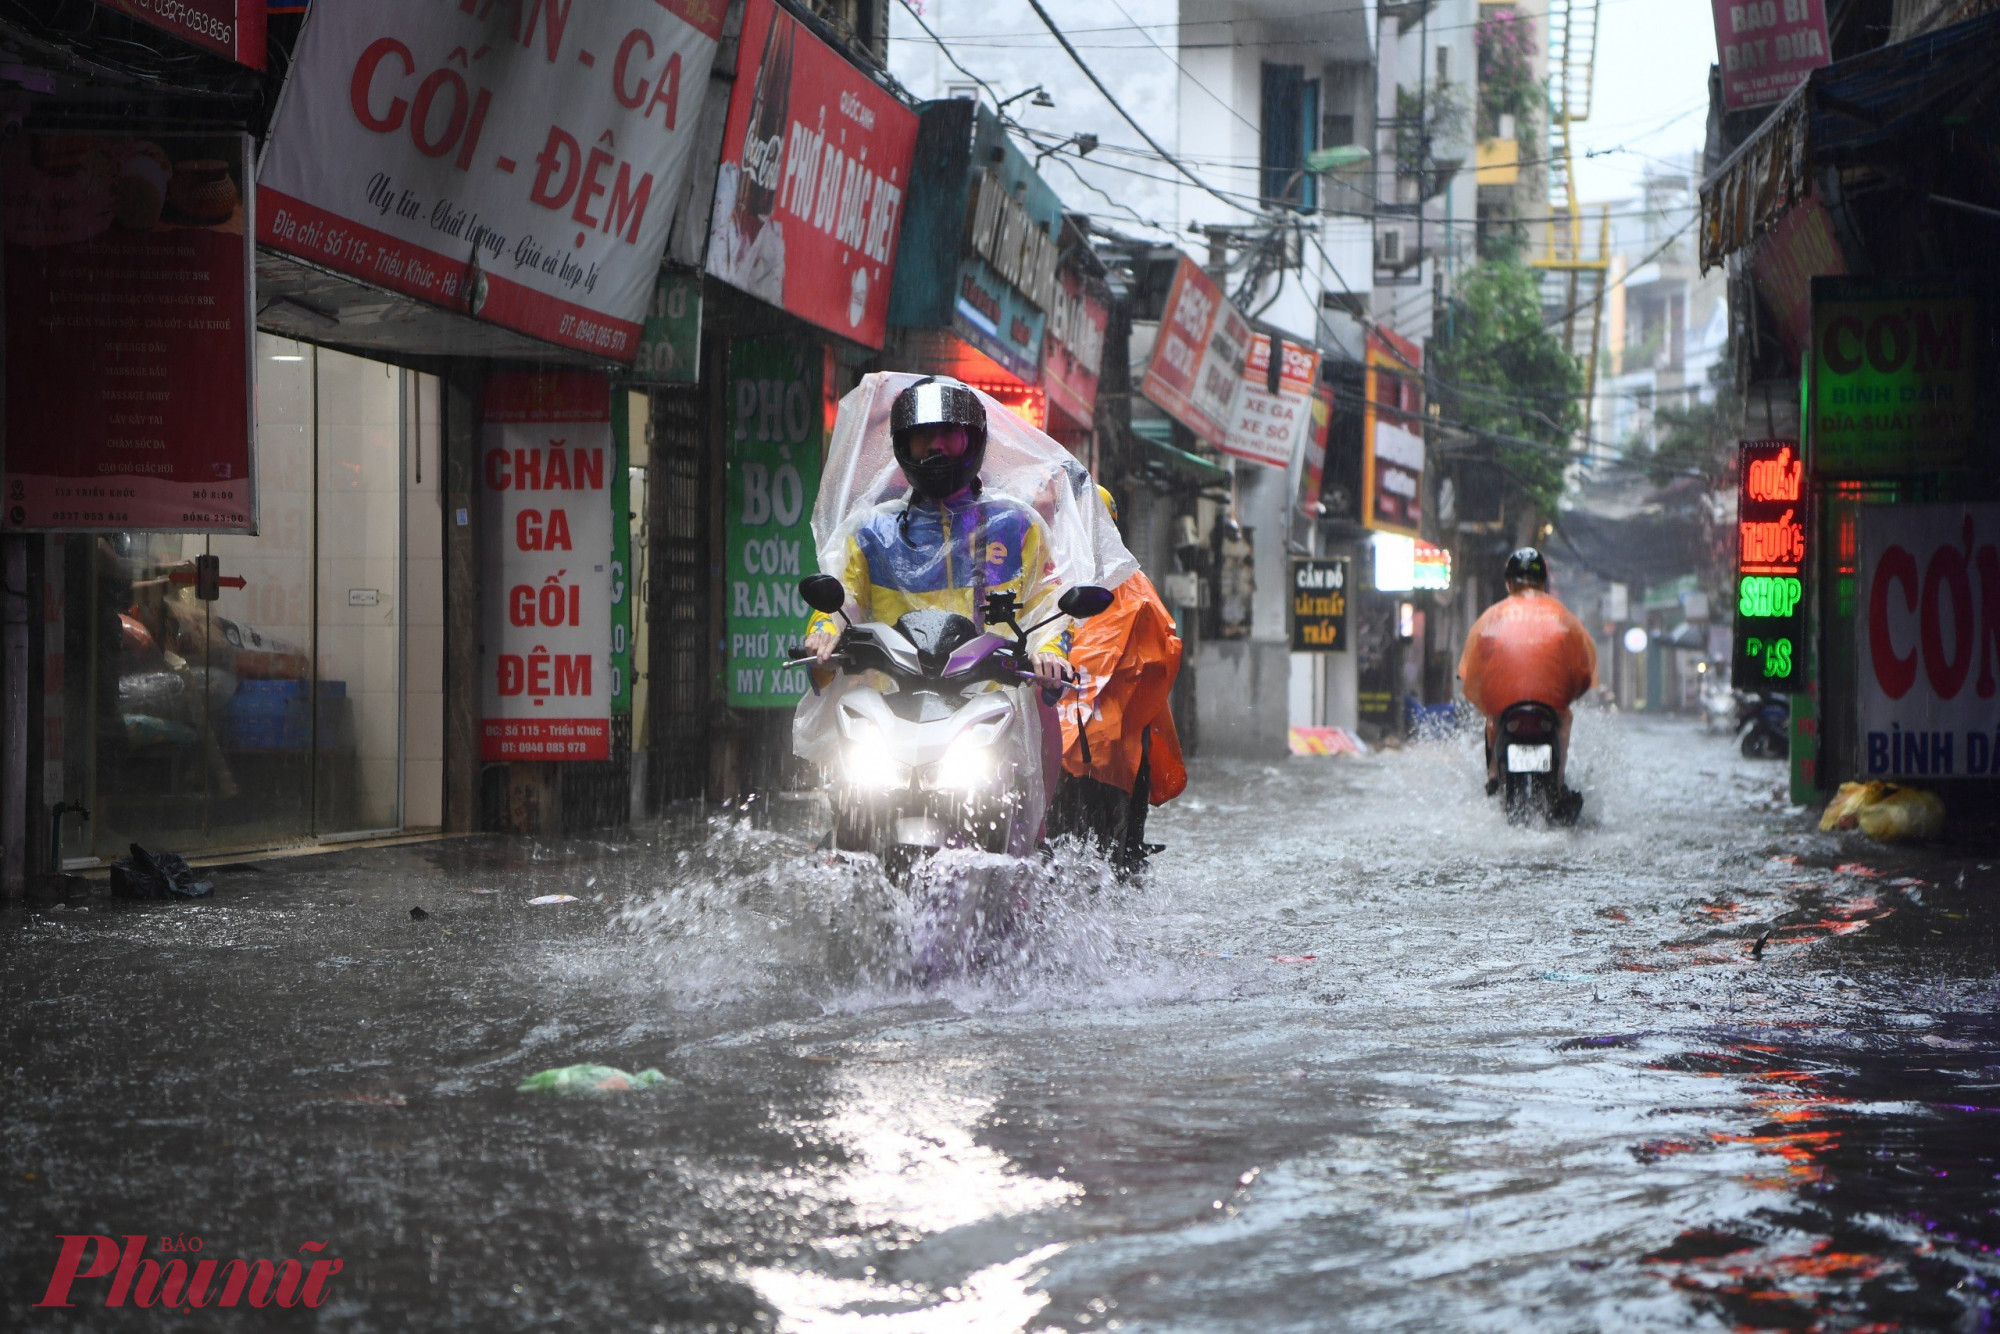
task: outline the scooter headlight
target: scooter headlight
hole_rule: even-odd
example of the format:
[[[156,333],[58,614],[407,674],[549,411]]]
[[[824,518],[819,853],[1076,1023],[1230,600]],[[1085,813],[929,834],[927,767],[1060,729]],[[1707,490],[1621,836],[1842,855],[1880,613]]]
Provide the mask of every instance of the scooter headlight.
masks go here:
[[[878,790],[892,789],[908,784],[910,768],[890,755],[887,741],[878,726],[870,720],[855,717],[841,755],[843,774],[847,781],[859,787]]]
[[[1005,730],[1004,721],[996,720],[970,728],[954,739],[932,773],[932,786],[941,789],[969,792],[986,787],[997,774],[1000,760],[998,742]]]

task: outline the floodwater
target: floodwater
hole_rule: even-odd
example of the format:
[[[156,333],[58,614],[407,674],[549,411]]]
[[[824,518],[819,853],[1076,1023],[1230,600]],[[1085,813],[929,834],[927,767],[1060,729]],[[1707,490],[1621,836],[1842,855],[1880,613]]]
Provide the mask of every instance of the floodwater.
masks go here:
[[[12,1329],[322,1328],[331,1330],[1272,1331],[1305,1330],[1990,1330],[2000,1324],[2000,860],[1898,853],[1821,835],[1780,797],[1782,773],[1687,722],[1582,717],[1571,769],[1590,801],[1580,830],[1509,829],[1481,794],[1475,745],[1448,741],[1370,757],[1196,766],[1191,793],[1155,817],[1163,854],[1143,887],[1120,887],[1078,856],[1037,875],[1031,917],[966,972],[934,978],[910,963],[922,925],[866,869],[816,855],[791,810],[547,846],[485,838],[223,869],[211,902],[137,906],[94,897],[0,914],[0,1326]],[[319,1308],[227,1315],[104,1307],[111,1279],[79,1280],[69,1310],[38,1309],[66,1234],[199,1238],[206,1257],[282,1258],[317,1240],[343,1262]],[[587,1061],[666,1073],[663,1087],[569,1099],[514,1089],[535,1070]]]

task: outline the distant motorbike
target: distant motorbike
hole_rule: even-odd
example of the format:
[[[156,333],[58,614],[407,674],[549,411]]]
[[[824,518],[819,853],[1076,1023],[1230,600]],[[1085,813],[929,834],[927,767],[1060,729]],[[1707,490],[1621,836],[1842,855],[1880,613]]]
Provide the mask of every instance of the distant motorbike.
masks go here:
[[[1765,692],[1738,692],[1736,718],[1741,754],[1750,759],[1786,759],[1789,753],[1790,704],[1787,696]]]
[[[1711,670],[1703,675],[1700,699],[1704,722],[1704,731],[1710,734],[1721,733],[1733,734],[1738,728],[1737,715],[1737,693],[1729,686],[1726,669]]]
[[[1565,790],[1556,777],[1565,769],[1560,716],[1556,710],[1539,702],[1523,701],[1504,709],[1496,723],[1496,744],[1499,748],[1499,784],[1505,812],[1510,823],[1522,824],[1537,816],[1556,824],[1573,824],[1582,809],[1582,795]]]
[[[989,594],[984,610],[986,623],[1010,630],[1011,640],[953,612],[931,609],[908,612],[893,625],[876,622],[846,625],[830,663],[851,679],[802,726],[832,729],[837,743],[829,773],[834,848],[873,855],[896,883],[907,883],[914,867],[942,849],[969,849],[1021,857],[1032,851],[1043,827],[1048,801],[1041,730],[1054,724],[1052,691],[1037,702],[1027,636],[1047,621],[1021,628],[1013,594]],[[838,579],[821,573],[800,581],[805,602],[825,614],[845,616],[846,591]],[[1082,620],[1110,606],[1113,594],[1098,586],[1077,586],[1061,595],[1060,612]],[[791,651],[796,659],[810,655],[802,646]]]

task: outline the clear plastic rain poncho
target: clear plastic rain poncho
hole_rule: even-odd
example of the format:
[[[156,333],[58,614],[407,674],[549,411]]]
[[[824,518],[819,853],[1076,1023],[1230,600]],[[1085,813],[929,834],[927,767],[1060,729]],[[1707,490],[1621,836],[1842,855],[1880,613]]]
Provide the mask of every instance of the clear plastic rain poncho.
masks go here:
[[[906,371],[870,373],[842,401],[812,520],[819,567],[848,583],[850,618],[893,622],[905,611],[924,606],[947,606],[980,621],[984,593],[1011,591],[1019,593],[1023,626],[1052,614],[1062,590],[1088,583],[1114,589],[1138,570],[1084,467],[1061,444],[982,392],[988,432],[978,504],[952,507],[909,501],[910,489],[894,456],[889,424],[892,404],[900,391],[924,376]],[[855,678],[839,678],[833,686],[803,698],[795,724],[795,751],[805,758],[827,764],[838,746],[833,703]],[[1023,770],[1033,772],[1032,810],[1041,802],[1041,710],[1027,706],[1024,690],[1021,724]],[[1052,647],[1067,625],[1060,620],[1030,637],[1031,648]]]

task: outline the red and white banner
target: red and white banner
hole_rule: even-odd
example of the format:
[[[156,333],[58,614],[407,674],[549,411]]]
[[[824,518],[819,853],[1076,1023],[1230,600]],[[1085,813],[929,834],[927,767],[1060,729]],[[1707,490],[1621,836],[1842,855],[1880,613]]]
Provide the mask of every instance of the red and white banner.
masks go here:
[[[0,150],[0,182],[4,183],[6,414],[0,526],[8,529],[254,532],[251,256],[245,229],[249,139],[240,135],[124,137],[68,134],[17,135]]]
[[[313,7],[260,169],[259,243],[368,283],[610,360],[632,362],[690,160],[695,126],[724,14],[724,0],[594,0],[585,4],[349,0]]]
[[[99,4],[131,16],[189,42],[252,68],[263,69],[266,63],[267,0],[98,0]]]
[[[1816,69],[1831,62],[1824,0],[1713,0],[1724,105],[1732,111],[1780,102]]]
[[[1087,289],[1082,278],[1072,269],[1059,270],[1052,310],[1048,312],[1043,363],[1043,384],[1050,407],[1078,426],[1088,428],[1092,422],[1108,320],[1108,307]]]
[[[1254,335],[1228,433],[1219,446],[1224,452],[1266,466],[1288,471],[1312,429],[1312,393],[1319,374],[1320,354],[1314,347],[1285,342],[1278,395],[1269,393],[1270,336],[1261,333]]]
[[[1165,307],[1152,354],[1140,389],[1144,396],[1207,441],[1220,447],[1227,437],[1252,334],[1250,326],[1224,296],[1220,288],[1186,255],[1181,256]]]
[[[709,273],[758,298],[855,342],[878,349],[884,341],[895,256],[918,124],[917,116],[769,0],[747,0],[717,182],[707,262]]]
[[[613,525],[611,475],[617,461],[608,378],[584,372],[511,372],[488,380],[481,454],[483,631],[482,756],[484,760],[602,761],[610,757]]]
[[[2000,777],[2000,504],[1863,506],[1859,512],[1856,643],[1859,684],[1859,774],[1867,778]]]

